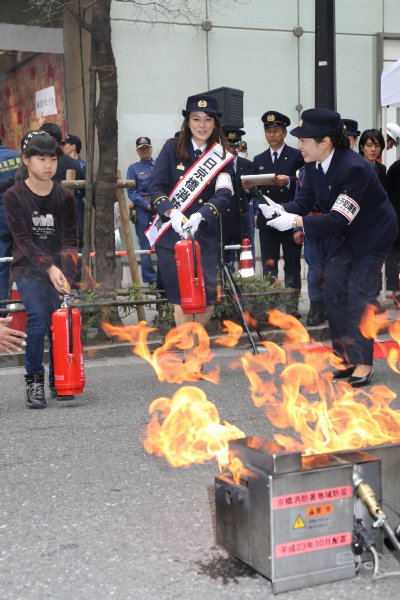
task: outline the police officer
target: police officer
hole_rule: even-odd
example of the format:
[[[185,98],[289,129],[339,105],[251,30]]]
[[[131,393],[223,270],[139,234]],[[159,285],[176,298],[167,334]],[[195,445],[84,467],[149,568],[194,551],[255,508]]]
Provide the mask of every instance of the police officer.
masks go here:
[[[358,328],[367,304],[374,305],[379,272],[399,231],[395,212],[371,164],[358,154],[350,150],[348,138],[339,113],[326,109],[310,109],[303,112],[299,125],[290,132],[299,139],[299,146],[305,162],[305,176],[301,191],[295,200],[280,207],[276,204],[260,205],[267,218],[280,211],[280,216],[269,221],[268,225],[280,231],[289,230],[293,227],[303,227],[305,235],[324,239],[325,251],[324,296],[334,353],[341,358],[344,368],[333,373],[335,378],[347,378],[353,388],[368,385],[373,377],[373,339],[365,339]],[[307,216],[317,200],[322,212],[321,216]]]
[[[355,150],[358,138],[360,136],[360,132],[358,129],[358,123],[356,120],[350,119],[342,119],[342,121],[346,128],[347,134],[349,138],[350,146],[351,149]]]
[[[149,137],[143,136],[136,139],[136,150],[140,160],[128,167],[127,178],[136,182],[136,188],[132,189],[128,189],[128,196],[136,210],[135,230],[141,250],[149,250],[150,246],[144,232],[148,227],[151,220],[155,212],[152,206],[149,191],[149,185],[150,177],[154,169],[155,163],[152,157],[152,145]],[[142,278],[145,283],[156,284],[157,276],[149,254],[145,254],[141,256],[141,266]]]
[[[241,243],[244,238],[249,238],[253,245],[254,239],[254,223],[252,230],[249,218],[249,210],[250,192],[244,190],[241,179],[241,175],[249,175],[252,171],[252,162],[244,158],[238,156],[238,146],[245,131],[228,127],[223,127],[228,149],[235,157],[233,164],[235,175],[233,179],[234,193],[230,207],[222,213],[222,225],[223,241],[224,245]],[[226,251],[225,255],[225,259],[234,271],[235,251]],[[250,236],[252,231],[253,237]]]
[[[20,153],[3,145],[0,139],[0,258],[12,257],[13,238],[9,228],[2,200],[3,194],[6,190],[14,184],[14,176],[21,163]],[[10,262],[0,262],[0,300],[6,300],[9,295],[9,284]]]
[[[290,124],[290,119],[284,114],[271,110],[264,113],[261,119],[264,125],[265,138],[269,145],[268,149],[254,158],[253,165],[253,174],[264,174],[275,173],[275,178],[272,185],[260,187],[262,193],[266,195],[279,204],[293,200],[296,186],[296,172],[304,164],[300,151],[286,145],[287,128]],[[278,264],[281,246],[284,260],[285,287],[294,288],[300,292],[301,288],[301,247],[293,241],[292,232],[288,231],[280,232],[267,227],[267,223],[262,213],[258,211],[256,223],[259,232],[263,274],[276,277],[278,273]]]

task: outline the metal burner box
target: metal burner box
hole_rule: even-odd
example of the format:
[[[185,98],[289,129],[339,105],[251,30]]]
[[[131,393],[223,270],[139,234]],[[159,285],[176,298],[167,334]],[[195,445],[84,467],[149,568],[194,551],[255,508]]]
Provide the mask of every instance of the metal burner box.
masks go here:
[[[361,502],[353,497],[353,468],[372,485],[379,500],[381,496],[381,462],[376,456],[362,452],[344,452],[333,454],[303,456],[299,453],[287,453],[276,443],[256,437],[251,437],[229,442],[231,458],[238,457],[245,466],[239,483],[235,483],[230,473],[217,476],[215,483],[216,511],[216,538],[218,544],[268,578],[272,584],[272,591],[276,593],[353,577],[355,573],[355,565],[352,547],[352,539],[355,517],[362,518],[371,535],[375,538],[377,550],[382,550],[382,537],[379,530],[372,529],[372,522],[368,512]]]

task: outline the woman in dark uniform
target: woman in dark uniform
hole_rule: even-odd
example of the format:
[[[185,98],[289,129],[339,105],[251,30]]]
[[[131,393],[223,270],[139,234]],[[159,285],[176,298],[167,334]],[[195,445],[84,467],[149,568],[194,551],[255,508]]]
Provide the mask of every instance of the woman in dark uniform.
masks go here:
[[[350,149],[347,135],[343,130],[339,113],[326,109],[311,109],[303,112],[299,125],[290,133],[299,138],[299,147],[304,158],[306,175],[303,187],[295,200],[282,206],[260,206],[267,218],[272,216],[274,212],[281,212],[280,216],[269,221],[268,225],[280,230],[286,230],[292,227],[302,227],[306,235],[324,239],[325,248],[324,299],[332,338],[333,350],[342,360],[344,368],[333,373],[335,378],[349,378],[349,383],[355,387],[369,385],[373,376],[373,340],[364,338],[359,331],[359,324],[367,304],[374,305],[379,274],[392,245],[398,234],[396,214],[379,180],[374,167],[361,156]],[[317,201],[323,214],[319,216],[306,216]]]
[[[219,256],[219,214],[230,205],[233,191],[232,180],[233,170],[231,162],[234,157],[226,152],[224,145],[224,135],[218,119],[221,115],[215,98],[204,94],[188,97],[185,111],[182,111],[184,118],[179,137],[168,140],[159,154],[150,180],[149,189],[152,203],[162,222],[171,224],[157,240],[155,245],[160,273],[164,284],[168,301],[175,305],[175,319],[177,326],[193,319],[204,325],[211,317],[216,299],[216,284]],[[207,307],[205,312],[185,315],[182,310],[174,252],[175,244],[182,238],[189,227],[200,245],[205,282]],[[218,154],[206,159],[207,154],[216,143],[221,145],[216,147]],[[193,170],[192,167],[199,159],[199,163]],[[177,188],[182,182],[184,190]]]

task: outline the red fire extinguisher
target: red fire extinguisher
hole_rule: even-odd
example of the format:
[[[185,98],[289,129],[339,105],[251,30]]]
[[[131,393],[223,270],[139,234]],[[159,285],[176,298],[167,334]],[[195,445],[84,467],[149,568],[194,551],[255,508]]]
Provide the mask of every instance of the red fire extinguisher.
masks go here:
[[[186,314],[205,312],[206,304],[206,299],[203,268],[202,270],[200,247],[197,241],[192,238],[190,239],[183,239],[177,242],[175,246],[175,257],[177,268],[182,310]]]
[[[55,387],[59,396],[82,394],[85,384],[84,360],[81,339],[81,332],[82,328],[80,311],[76,308],[72,308],[69,296],[66,295],[60,309],[56,310],[52,315],[52,323],[51,327],[52,333],[54,380]]]

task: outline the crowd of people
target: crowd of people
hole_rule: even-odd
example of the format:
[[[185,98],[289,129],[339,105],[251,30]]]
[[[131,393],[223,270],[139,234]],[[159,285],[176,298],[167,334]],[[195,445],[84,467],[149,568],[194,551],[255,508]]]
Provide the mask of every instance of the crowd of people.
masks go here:
[[[270,109],[260,117],[268,148],[250,162],[243,129],[220,126],[221,113],[215,98],[205,93],[187,98],[180,130],[166,142],[155,161],[150,137],[142,136],[136,140],[137,161],[128,167],[127,178],[136,181],[136,187],[128,190],[130,212],[141,250],[156,249],[157,269],[148,254],[141,255],[142,282],[162,288],[174,309],[176,326],[192,320],[206,325],[212,314],[217,300],[217,273],[222,260],[235,270],[237,258],[236,252],[221,253],[222,245],[239,243],[246,237],[251,240],[254,258],[255,232],[258,228],[263,274],[273,282],[278,276],[278,264],[282,252],[284,267],[284,285],[301,293],[301,252],[303,244],[308,270],[308,290],[310,302],[307,325],[319,325],[328,320],[335,354],[341,359],[342,367],[333,373],[335,378],[347,378],[354,387],[368,385],[373,379],[373,341],[364,339],[359,330],[359,322],[368,303],[380,309],[377,299],[382,266],[386,265],[387,288],[400,306],[399,266],[400,252],[398,221],[400,214],[400,160],[395,161],[387,171],[381,161],[382,151],[400,144],[400,127],[394,123],[388,124],[386,142],[378,128],[359,132],[357,120],[342,118],[339,113],[325,109],[304,110],[298,125],[289,132],[298,139],[298,149],[288,146],[285,140],[291,123],[287,115]],[[52,312],[60,306],[62,296],[76,281],[77,254],[83,243],[84,192],[71,193],[60,185],[68,169],[74,169],[77,179],[84,179],[86,164],[80,157],[81,139],[71,134],[64,138],[55,123],[43,123],[40,128],[26,133],[19,152],[0,145],[0,253],[2,257],[14,255],[11,273],[27,311],[27,334],[12,329],[9,316],[0,320],[0,349],[10,353],[25,345],[25,356],[27,405],[31,408],[45,408],[43,354]],[[177,268],[174,258],[175,243],[190,235],[200,244],[206,292],[206,308],[202,312],[187,314],[182,310]],[[0,264],[0,301],[9,298],[10,282],[9,263]],[[53,396],[55,392],[50,339],[49,385]],[[251,175],[269,175],[256,191]],[[301,318],[296,306],[293,315]]]

